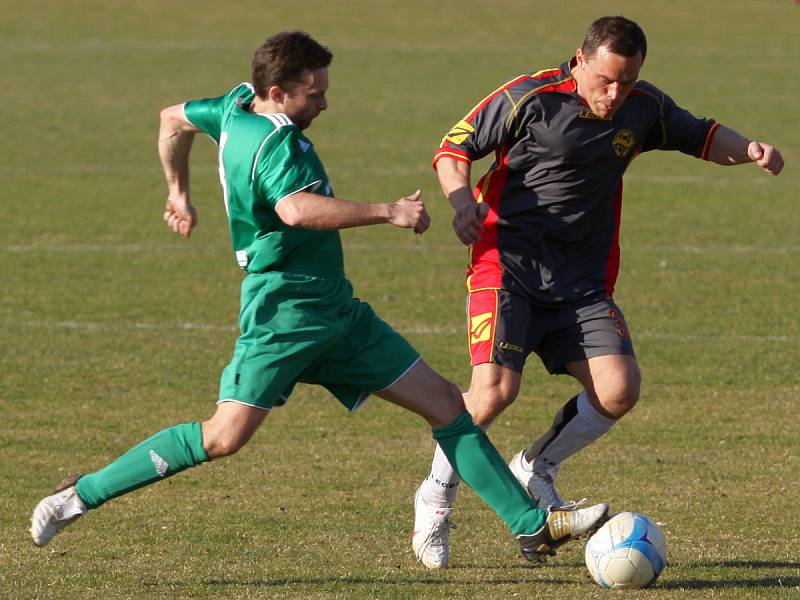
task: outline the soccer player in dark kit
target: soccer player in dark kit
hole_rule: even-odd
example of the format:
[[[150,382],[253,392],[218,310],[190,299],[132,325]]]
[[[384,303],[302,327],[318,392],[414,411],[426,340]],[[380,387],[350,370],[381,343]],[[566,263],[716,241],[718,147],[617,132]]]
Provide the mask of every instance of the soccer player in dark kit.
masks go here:
[[[518,76],[486,97],[445,135],[433,159],[441,185],[455,211],[453,229],[461,242],[472,247],[467,275],[469,336],[473,378],[464,400],[476,423],[485,429],[516,398],[527,356],[534,351],[551,374],[570,374],[583,388],[558,411],[550,429],[513,457],[509,466],[540,507],[563,510],[577,507],[560,496],[553,484],[562,462],[606,433],[638,402],[641,377],[624,315],[612,298],[619,265],[619,233],[623,174],[638,153],[654,150],[675,150],[725,166],[754,162],[768,174],[778,175],[784,166],[781,154],[771,145],[747,138],[713,120],[694,117],[654,85],[638,79],[647,51],[646,35],[635,22],[614,15],[593,22],[575,56],[558,67]],[[419,560],[432,569],[447,566],[449,527],[459,479],[438,446],[430,474],[416,491],[413,547]],[[471,163],[494,152],[494,164],[471,191]]]

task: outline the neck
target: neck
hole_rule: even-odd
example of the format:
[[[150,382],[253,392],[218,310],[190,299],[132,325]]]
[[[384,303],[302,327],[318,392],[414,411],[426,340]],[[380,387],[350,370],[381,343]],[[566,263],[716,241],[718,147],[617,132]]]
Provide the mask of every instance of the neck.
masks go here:
[[[256,95],[250,106],[250,111],[254,113],[268,114],[279,113],[283,112],[282,107],[270,100],[263,99]]]
[[[569,63],[570,73],[575,83],[575,92],[581,99],[585,101],[581,93],[582,87],[582,82],[583,74],[582,70],[577,67],[577,58],[573,57]]]

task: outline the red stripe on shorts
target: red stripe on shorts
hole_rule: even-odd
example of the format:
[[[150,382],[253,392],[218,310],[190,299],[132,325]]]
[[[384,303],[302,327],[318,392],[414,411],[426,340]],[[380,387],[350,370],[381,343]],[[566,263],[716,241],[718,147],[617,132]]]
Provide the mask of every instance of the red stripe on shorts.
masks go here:
[[[472,366],[484,363],[492,362],[492,358],[498,309],[498,300],[499,292],[495,289],[485,289],[479,291],[471,292],[468,297],[468,323],[469,349]]]

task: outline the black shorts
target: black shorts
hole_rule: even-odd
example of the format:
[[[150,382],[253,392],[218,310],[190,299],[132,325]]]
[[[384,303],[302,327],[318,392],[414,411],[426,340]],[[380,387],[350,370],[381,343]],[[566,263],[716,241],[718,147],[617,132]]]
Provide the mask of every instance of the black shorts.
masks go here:
[[[620,354],[634,356],[634,351],[628,328],[621,310],[610,298],[579,304],[573,304],[550,308],[534,307],[523,297],[502,289],[483,289],[469,293],[467,311],[468,315],[469,343],[472,366],[492,362],[521,373],[528,355],[534,351],[550,373],[566,373],[565,364],[599,356]]]

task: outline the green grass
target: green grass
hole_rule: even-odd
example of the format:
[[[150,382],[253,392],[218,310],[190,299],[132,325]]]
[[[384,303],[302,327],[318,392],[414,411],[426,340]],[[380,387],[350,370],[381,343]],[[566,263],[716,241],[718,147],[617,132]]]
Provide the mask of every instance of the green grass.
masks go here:
[[[0,100],[4,139],[0,212],[0,407],[4,418],[0,430],[0,591],[6,598],[607,598],[587,577],[578,543],[541,569],[527,568],[501,522],[469,490],[461,494],[450,571],[430,573],[416,565],[410,550],[411,498],[429,463],[433,443],[423,421],[375,399],[350,417],[322,389],[301,386],[240,454],[111,502],[43,549],[32,547],[25,529],[33,504],[66,473],[97,468],[164,426],[211,415],[218,379],[234,342],[240,275],[229,250],[212,143],[198,138],[193,153],[193,195],[202,221],[190,243],[177,240],[159,220],[165,191],[155,151],[158,110],[167,104],[220,93],[248,77],[249,55],[262,38],[280,29],[304,28],[334,49],[329,110],[309,130],[341,197],[388,201],[422,187],[435,223],[423,238],[383,226],[343,232],[346,260],[357,293],[408,336],[434,366],[464,386],[469,376],[463,319],[465,251],[450,232],[450,214],[428,162],[443,132],[484,95],[522,71],[556,65],[578,46],[587,23],[602,12],[623,13],[642,22],[651,45],[643,77],[668,90],[680,104],[780,146],[789,165],[778,179],[749,168],[721,169],[686,157],[652,153],[638,159],[627,177],[617,301],[624,307],[645,376],[641,404],[610,435],[568,463],[558,481],[565,495],[608,501],[615,510],[637,510],[665,523],[670,563],[657,587],[635,597],[800,598],[800,530],[795,505],[800,471],[798,273],[800,122],[796,109],[800,8],[789,0],[619,1],[598,9],[595,2],[376,1],[281,3],[156,2],[112,3],[45,0],[35,5],[3,2],[0,24]],[[490,432],[500,451],[509,456],[541,431],[576,386],[567,378],[549,378],[533,360],[519,398]]]

